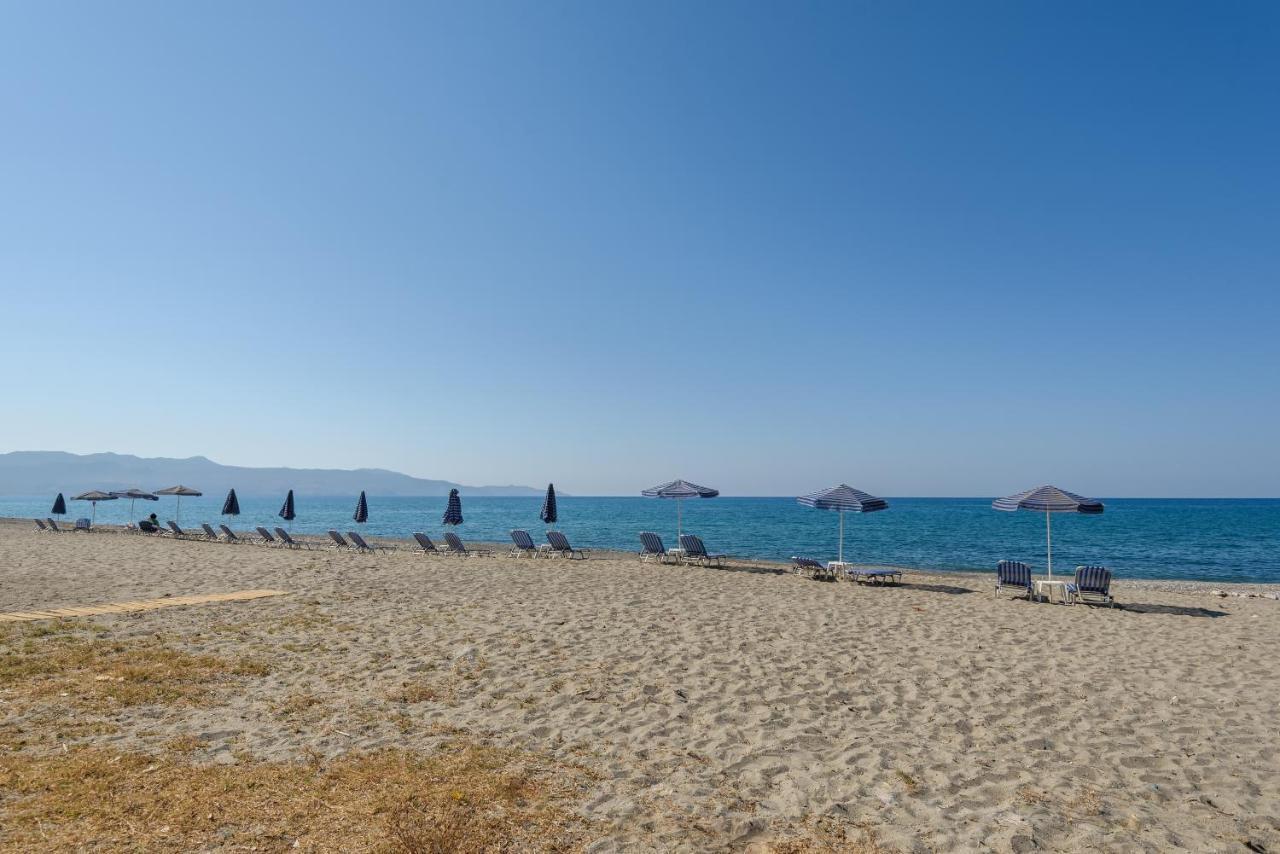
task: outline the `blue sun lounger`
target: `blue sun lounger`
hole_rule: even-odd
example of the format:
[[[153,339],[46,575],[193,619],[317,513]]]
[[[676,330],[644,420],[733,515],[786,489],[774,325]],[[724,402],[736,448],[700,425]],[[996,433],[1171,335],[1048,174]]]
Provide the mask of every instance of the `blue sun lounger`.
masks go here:
[[[902,574],[900,570],[889,568],[872,568],[849,566],[844,570],[851,580],[861,583],[880,584],[896,584],[901,582]]]
[[[656,558],[663,563],[667,563],[668,553],[659,535],[652,532],[640,532],[639,536],[642,548],[638,553],[643,563]]]
[[[556,531],[548,531],[547,536],[551,551],[559,556],[566,557],[573,559],[585,559],[589,556],[587,551],[573,548],[563,533]]]
[[[1114,608],[1115,602],[1109,591],[1113,573],[1107,568],[1100,566],[1077,566],[1074,582],[1067,584],[1066,591],[1070,601],[1088,604],[1104,604]]]
[[[510,536],[513,542],[513,547],[509,553],[509,556],[519,558],[517,557],[526,556],[532,558],[537,556],[537,546],[527,531],[517,529],[510,532]]]
[[[998,599],[1002,589],[1011,588],[1025,594],[1028,600],[1033,599],[1033,588],[1030,568],[1027,564],[1017,561],[1002,560],[997,563],[996,569],[997,575],[995,590],[995,595]]]
[[[811,579],[835,581],[836,574],[830,570],[828,566],[815,559],[799,556],[792,556],[793,572],[800,574],[808,574]]]
[[[723,567],[727,554],[714,554],[708,553],[700,537],[690,534],[680,536],[680,543],[684,553],[683,558],[685,562],[693,561],[705,566],[715,565]]]

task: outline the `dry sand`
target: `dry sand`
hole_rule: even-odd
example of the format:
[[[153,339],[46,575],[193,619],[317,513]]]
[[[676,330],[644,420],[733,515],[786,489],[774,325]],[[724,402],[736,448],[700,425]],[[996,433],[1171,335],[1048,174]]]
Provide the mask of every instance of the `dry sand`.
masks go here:
[[[263,588],[291,591],[279,598],[88,618],[114,639],[165,635],[186,652],[265,659],[272,672],[197,707],[132,707],[112,716],[118,731],[71,741],[153,752],[180,735],[200,738],[200,762],[298,758],[313,751],[329,756],[389,746],[431,751],[447,733],[465,731],[481,741],[582,763],[602,775],[579,807],[591,825],[589,850],[759,850],[816,820],[872,829],[884,845],[906,851],[994,850],[1229,851],[1280,849],[1280,760],[1276,746],[1280,689],[1280,602],[1117,583],[1118,611],[993,599],[991,577],[909,572],[900,589],[813,582],[758,563],[723,570],[649,565],[618,556],[581,561],[427,557],[401,551],[373,556],[182,541],[122,534],[38,534],[29,523],[0,522],[0,611]],[[16,713],[0,705],[7,726]]]

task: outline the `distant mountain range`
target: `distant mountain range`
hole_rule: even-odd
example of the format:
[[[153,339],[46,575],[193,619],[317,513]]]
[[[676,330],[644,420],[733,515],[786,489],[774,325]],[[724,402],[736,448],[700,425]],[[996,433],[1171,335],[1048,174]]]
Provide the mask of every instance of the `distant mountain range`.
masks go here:
[[[418,478],[385,469],[311,469],[239,467],[219,464],[201,456],[182,459],[148,458],[110,453],[79,455],[64,452],[22,451],[0,454],[0,495],[33,496],[64,492],[68,496],[93,489],[120,490],[135,486],[149,491],[181,484],[212,494],[234,488],[242,495],[277,495],[291,488],[302,494],[329,496],[354,494],[362,490],[377,496],[440,496],[456,487],[463,496],[525,496],[542,494],[542,489],[523,486],[468,486],[447,481]]]

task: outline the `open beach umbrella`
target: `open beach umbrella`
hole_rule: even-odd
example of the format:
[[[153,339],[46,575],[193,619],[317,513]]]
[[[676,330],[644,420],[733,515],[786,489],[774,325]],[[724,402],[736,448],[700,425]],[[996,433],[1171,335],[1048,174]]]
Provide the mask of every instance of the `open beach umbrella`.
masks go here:
[[[548,526],[554,525],[558,519],[556,495],[553,484],[549,484],[540,513],[540,519]]]
[[[1052,579],[1051,513],[1066,512],[1090,514],[1101,514],[1105,508],[1101,502],[1074,494],[1050,485],[1045,485],[993,501],[992,507],[997,510],[1015,512],[1019,509],[1045,513],[1048,578]]]
[[[675,499],[677,506],[677,544],[682,533],[682,503],[685,498],[713,498],[719,495],[718,490],[691,483],[683,480],[678,479],[667,483],[641,491],[643,496],[660,498]]]
[[[230,489],[222,507],[221,515],[231,515],[236,516],[240,514],[240,508],[235,490]]]
[[[368,510],[366,497],[366,493],[362,490],[359,496],[355,510],[353,514],[353,520],[359,524],[363,524],[367,522],[368,516]]]
[[[455,488],[450,491],[448,498],[447,507],[442,519],[442,524],[454,526],[462,524],[463,522],[460,497],[457,489]]]
[[[295,507],[294,492],[291,488],[287,494],[286,498],[278,514],[279,517],[291,523],[296,518]]]
[[[58,493],[51,511],[51,515],[65,515],[67,511],[64,497],[62,493]]]
[[[844,528],[843,517],[846,512],[862,513],[873,512],[888,509],[888,501],[878,498],[844,484],[797,498],[799,504],[813,508],[837,512],[839,516],[839,535],[838,562],[843,563],[843,544]]]
[[[100,501],[117,500],[114,494],[98,491],[90,491],[74,497],[73,500],[79,500],[90,501],[92,504],[92,514],[91,525],[96,522],[96,504]]]
[[[136,500],[140,500],[159,501],[158,496],[144,491],[136,487],[120,491],[112,491],[110,494],[120,499],[126,498],[130,500],[129,518],[132,520],[134,515],[134,509]]]
[[[202,492],[182,485],[177,485],[166,489],[156,490],[155,495],[174,495],[176,500],[175,509],[175,522],[180,525],[180,500],[182,496],[195,497],[202,496]]]

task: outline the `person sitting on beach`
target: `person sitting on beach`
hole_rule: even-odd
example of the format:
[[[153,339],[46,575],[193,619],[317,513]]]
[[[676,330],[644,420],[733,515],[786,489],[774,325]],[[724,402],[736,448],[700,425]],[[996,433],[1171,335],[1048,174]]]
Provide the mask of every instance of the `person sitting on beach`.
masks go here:
[[[157,515],[153,512],[148,518],[139,522],[139,530],[145,533],[156,533],[160,531]]]

